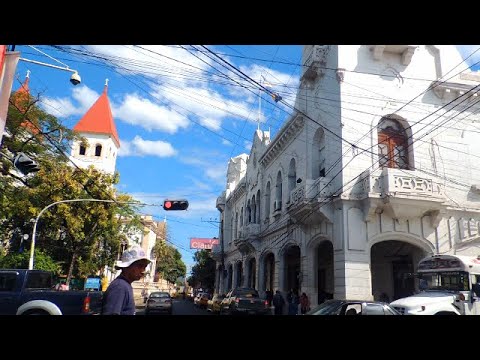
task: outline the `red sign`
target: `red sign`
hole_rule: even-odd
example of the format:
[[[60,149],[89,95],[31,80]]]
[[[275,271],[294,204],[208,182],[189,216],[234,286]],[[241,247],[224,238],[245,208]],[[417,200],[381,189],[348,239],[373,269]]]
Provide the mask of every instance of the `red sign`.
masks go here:
[[[191,238],[190,241],[190,248],[193,249],[207,249],[211,250],[213,247],[213,245],[215,245],[219,244],[219,239],[215,238]]]

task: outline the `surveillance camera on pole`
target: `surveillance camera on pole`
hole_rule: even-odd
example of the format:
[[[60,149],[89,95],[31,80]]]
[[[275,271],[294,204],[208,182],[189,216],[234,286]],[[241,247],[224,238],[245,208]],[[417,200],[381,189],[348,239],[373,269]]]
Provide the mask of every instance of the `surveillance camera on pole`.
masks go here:
[[[187,209],[189,205],[188,201],[184,199],[180,199],[182,200],[165,200],[163,206],[164,210],[168,211],[175,210],[187,210]]]
[[[26,175],[30,173],[37,172],[41,169],[40,168],[37,163],[25,154],[21,152],[17,154],[13,161],[13,166],[23,174]]]
[[[75,84],[75,86],[81,83],[81,78],[78,73],[79,72],[74,72],[71,76],[70,81],[74,86]]]

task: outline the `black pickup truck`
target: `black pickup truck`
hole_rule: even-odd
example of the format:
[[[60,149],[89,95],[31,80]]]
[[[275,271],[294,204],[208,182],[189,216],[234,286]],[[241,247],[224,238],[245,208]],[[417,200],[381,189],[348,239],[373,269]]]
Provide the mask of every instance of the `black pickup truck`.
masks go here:
[[[53,277],[50,272],[37,270],[13,269],[0,269],[0,315],[86,315],[101,314],[103,292],[99,291],[59,291],[53,289]]]

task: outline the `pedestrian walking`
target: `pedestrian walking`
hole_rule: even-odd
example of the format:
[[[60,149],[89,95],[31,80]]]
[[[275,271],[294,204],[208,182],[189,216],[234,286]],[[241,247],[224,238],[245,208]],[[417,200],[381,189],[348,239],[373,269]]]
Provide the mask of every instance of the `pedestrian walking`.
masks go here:
[[[274,306],[274,314],[277,315],[282,315],[283,313],[283,307],[285,303],[285,301],[279,290],[276,290],[276,292],[274,296],[272,301]]]
[[[310,309],[310,302],[308,297],[304,291],[300,297],[300,304],[301,314],[303,315],[307,313]]]
[[[298,295],[297,290],[291,289],[288,294],[287,296],[288,308],[288,315],[297,315],[298,311],[299,298]]]
[[[133,290],[131,283],[141,279],[145,274],[145,270],[150,262],[142,248],[135,246],[130,249],[125,251],[122,255],[121,260],[117,262],[116,268],[122,270],[120,275],[109,285],[105,293],[103,302],[102,313],[104,315],[135,315],[135,304]]]

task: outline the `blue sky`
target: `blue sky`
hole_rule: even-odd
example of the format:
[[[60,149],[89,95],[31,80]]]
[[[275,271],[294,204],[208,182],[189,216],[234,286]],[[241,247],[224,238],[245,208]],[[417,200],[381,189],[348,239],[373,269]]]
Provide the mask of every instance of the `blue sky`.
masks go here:
[[[79,72],[83,83],[74,87],[69,83],[70,73],[22,61],[17,66],[17,76],[13,88],[17,89],[29,69],[31,95],[41,94],[41,107],[61,119],[64,125],[72,128],[96,100],[103,90],[105,79],[109,79],[108,93],[121,145],[116,167],[120,174],[118,189],[148,204],[162,204],[165,198],[186,198],[191,203],[188,211],[166,212],[160,206],[143,207],[142,213],[153,215],[157,221],[166,218],[172,239],[187,266],[193,265],[193,250],[189,249],[190,237],[217,237],[219,214],[215,207],[216,199],[226,186],[226,169],[229,158],[244,152],[249,153],[254,131],[258,127],[260,97],[258,89],[240,79],[213,59],[201,54],[207,50],[199,46],[131,46],[121,45],[99,46],[61,46],[61,50],[46,45],[16,46],[15,50],[20,51],[21,57],[60,66],[65,64]],[[284,100],[293,105],[299,78],[302,47],[281,45],[262,46],[258,45],[207,47],[251,77],[281,94]],[[270,96],[264,93],[261,102],[260,128],[264,130],[270,129],[274,137],[289,113],[289,109],[273,102]]]
[[[270,129],[274,137],[290,112],[284,105],[274,103],[268,94],[262,94],[260,118],[258,88],[241,80],[225,67],[214,56],[207,57],[207,51],[200,46],[154,46],[100,45],[62,46],[60,50],[52,46],[34,45],[37,50],[28,46],[16,46],[24,58],[62,66],[57,60],[78,71],[82,79],[81,85],[73,86],[69,83],[70,73],[20,61],[17,68],[16,90],[30,69],[30,88],[33,95],[41,92],[41,106],[60,119],[67,127],[73,127],[104,90],[105,78],[109,79],[108,93],[121,145],[116,167],[120,174],[119,190],[149,204],[162,204],[165,198],[187,198],[191,204],[187,212],[165,212],[161,206],[144,207],[141,213],[153,215],[157,220],[167,219],[173,243],[180,252],[187,266],[193,265],[193,250],[188,249],[190,237],[218,237],[218,225],[214,222],[220,218],[215,206],[216,199],[226,186],[226,169],[229,158],[244,152],[248,154],[258,119],[262,130]],[[211,50],[255,80],[262,83],[281,95],[286,102],[293,105],[299,78],[302,47],[281,45],[243,45],[239,46],[207,46]],[[458,47],[465,58],[479,47],[471,45]],[[480,51],[468,60],[470,64],[479,60]]]

